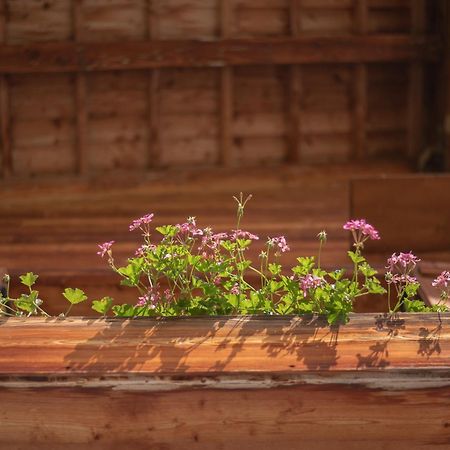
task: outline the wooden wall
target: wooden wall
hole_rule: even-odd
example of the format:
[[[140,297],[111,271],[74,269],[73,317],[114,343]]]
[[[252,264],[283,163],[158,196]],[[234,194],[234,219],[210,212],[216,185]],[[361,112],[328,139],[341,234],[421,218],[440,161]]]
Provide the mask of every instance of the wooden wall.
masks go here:
[[[413,159],[423,150],[423,125],[425,117],[424,65],[439,58],[439,39],[429,25],[433,4],[424,0],[0,0],[0,104],[2,176],[43,176],[48,174],[85,175],[121,170],[139,171],[178,166],[248,166],[286,162],[305,164],[385,158]]]

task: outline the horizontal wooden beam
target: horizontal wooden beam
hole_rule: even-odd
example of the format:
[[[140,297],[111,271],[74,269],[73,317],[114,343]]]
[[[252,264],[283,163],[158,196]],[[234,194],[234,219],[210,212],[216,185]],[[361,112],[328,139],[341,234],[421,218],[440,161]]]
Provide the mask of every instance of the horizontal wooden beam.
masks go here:
[[[211,41],[147,41],[116,43],[79,43],[75,42],[55,43],[44,43],[25,45],[0,45],[0,73],[37,73],[145,69],[169,67],[221,67],[226,65],[286,64],[341,63],[438,60],[442,46],[439,38],[435,36],[378,35],[376,36],[292,37],[272,39],[223,39]]]

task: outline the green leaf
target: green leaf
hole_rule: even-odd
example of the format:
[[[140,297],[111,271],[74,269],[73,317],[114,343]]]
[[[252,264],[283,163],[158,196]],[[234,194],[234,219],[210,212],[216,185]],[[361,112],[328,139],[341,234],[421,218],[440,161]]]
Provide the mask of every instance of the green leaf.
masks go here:
[[[382,286],[377,278],[373,277],[373,278],[368,279],[364,285],[366,287],[370,294],[384,294],[388,291]]]
[[[367,277],[371,277],[377,274],[377,271],[370,266],[367,262],[363,262],[359,267],[360,272],[365,276]]]
[[[134,258],[129,260],[129,264],[127,266],[121,267],[116,271],[125,278],[121,282],[122,285],[131,286],[136,286],[139,282],[140,277],[143,264],[143,258]]]
[[[268,265],[269,271],[270,271],[272,275],[279,275],[281,272],[282,267],[280,264],[276,263],[271,263]]]
[[[102,299],[98,300],[93,300],[92,305],[92,309],[97,312],[103,315],[107,315],[106,314],[110,309],[112,305],[113,299],[110,297],[103,297]]]
[[[130,317],[145,316],[149,316],[153,315],[151,310],[147,307],[143,306],[144,307],[138,307],[128,304],[123,304],[121,305],[114,305],[112,308],[114,315],[120,317]]]
[[[356,252],[348,251],[348,255],[354,264],[359,264],[365,261],[365,258]]]
[[[32,272],[29,272],[24,275],[21,275],[20,277],[21,283],[30,288],[34,285],[38,277],[38,275],[36,275]]]
[[[35,303],[38,295],[38,291],[33,290],[29,295],[23,294],[15,301],[15,304],[17,308],[27,312],[31,313],[35,312],[36,308],[36,304]]]
[[[161,234],[166,237],[172,237],[176,235],[178,231],[178,228],[172,225],[169,225],[165,226],[161,226],[156,228],[156,232],[157,231]]]
[[[77,304],[87,300],[88,297],[85,294],[83,290],[76,288],[75,289],[71,288],[66,288],[63,293],[63,296],[72,304]]]

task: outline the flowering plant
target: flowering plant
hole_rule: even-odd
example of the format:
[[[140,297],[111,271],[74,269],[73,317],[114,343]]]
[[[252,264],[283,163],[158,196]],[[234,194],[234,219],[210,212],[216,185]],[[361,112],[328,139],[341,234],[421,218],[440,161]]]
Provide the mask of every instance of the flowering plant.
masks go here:
[[[393,254],[389,259],[385,278],[388,290],[382,286],[377,271],[369,265],[363,254],[365,241],[380,239],[378,231],[363,219],[349,221],[342,227],[352,233],[353,249],[347,253],[354,267],[348,277],[344,269],[328,271],[321,266],[321,251],[327,240],[326,231],[318,233],[318,256],[298,257],[296,265],[287,272],[280,263],[280,255],[290,250],[284,236],[270,237],[263,244],[256,264],[247,257],[249,248],[261,242],[259,236],[241,228],[245,207],[251,196],[244,198],[242,194],[235,198],[237,205],[237,227],[229,232],[214,232],[210,227],[200,228],[195,217],[189,217],[185,223],[156,227],[156,238],[152,231],[153,214],[148,214],[133,221],[129,227],[130,232],[140,231],[143,240],[142,244],[124,266],[117,266],[113,253],[114,240],[100,245],[98,253],[122,279],[120,284],[137,289],[137,301],[133,304],[113,305],[113,298],[107,297],[92,301],[92,308],[103,316],[110,312],[120,317],[152,316],[255,314],[277,315],[308,313],[327,316],[329,323],[340,321],[346,322],[358,298],[367,294],[382,295],[387,293],[389,310],[393,315],[401,309],[408,311],[442,311],[446,309],[442,302],[428,308],[416,297],[419,284],[412,274],[419,259],[411,253]],[[38,292],[32,288],[37,278],[32,272],[21,276],[21,281],[30,291],[16,299],[10,299],[8,288],[6,296],[0,297],[0,315],[20,315],[45,314]],[[70,304],[66,316],[73,305],[87,300],[86,294],[80,289],[67,288],[62,294]],[[443,272],[432,284],[442,290],[442,301],[449,299],[450,272]],[[396,303],[391,305],[392,292],[396,292]]]

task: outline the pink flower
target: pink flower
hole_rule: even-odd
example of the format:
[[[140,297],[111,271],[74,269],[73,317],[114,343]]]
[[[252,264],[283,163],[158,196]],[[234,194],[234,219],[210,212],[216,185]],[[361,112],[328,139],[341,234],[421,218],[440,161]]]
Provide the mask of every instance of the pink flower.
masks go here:
[[[303,292],[305,298],[307,296],[307,292],[309,289],[316,288],[322,285],[325,281],[322,277],[320,277],[310,274],[308,274],[300,278],[300,287]]]
[[[129,227],[129,231],[131,231],[135,230],[143,225],[147,225],[151,223],[155,214],[151,213],[146,215],[145,215],[138,219],[136,219],[131,223]]]
[[[199,250],[203,250],[203,249],[207,248],[214,251],[215,250],[219,247],[222,242],[228,238],[228,237],[227,233],[219,233],[213,234],[209,233],[205,233],[204,237],[202,239],[201,246],[200,244]]]
[[[156,246],[152,244],[143,244],[137,250],[136,249],[135,256],[141,257],[145,256],[146,253],[150,251],[154,251],[156,248]]]
[[[276,251],[279,252],[283,253],[290,250],[289,246],[287,244],[286,240],[284,236],[278,236],[280,237],[269,238],[268,241],[268,245],[271,247],[276,247]]]
[[[247,231],[242,230],[238,229],[240,230],[232,230],[233,232],[231,236],[230,235],[231,240],[244,239],[255,240],[259,240],[259,237]]]
[[[399,254],[394,253],[387,261],[388,265],[386,268],[393,273],[397,272],[405,274],[410,273],[416,266],[420,259],[415,256],[412,252],[404,253],[400,252]]]
[[[375,240],[379,240],[380,238],[378,231],[371,225],[367,223],[365,219],[358,219],[356,220],[351,220],[344,224],[343,229],[348,230],[354,232],[358,231],[360,235],[358,239],[355,237],[355,242],[361,242],[361,237],[366,238],[362,240],[369,238]]]
[[[239,295],[240,293],[240,291],[238,283],[235,283],[233,287],[230,289],[230,293],[235,295]]]
[[[170,289],[166,289],[165,291],[164,289],[164,296],[165,300],[170,302],[171,301],[174,299],[174,296],[171,290]]]
[[[444,271],[432,282],[432,286],[440,289],[445,290],[449,287],[450,283],[450,272],[448,271]]]
[[[96,253],[99,255],[103,258],[111,249],[112,246],[115,241],[110,241],[99,245],[98,246],[100,249],[101,250]]]
[[[417,279],[416,278],[406,274],[393,274],[389,273],[389,276],[385,277],[388,283],[401,284],[410,284],[417,283]]]
[[[160,301],[161,297],[159,292],[155,290],[148,290],[150,291],[146,294],[138,298],[138,302],[137,302],[136,306],[140,307],[141,306],[147,306],[153,309],[155,308],[157,303]]]
[[[186,222],[181,224],[177,224],[176,227],[178,228],[178,232],[184,235],[199,236],[203,236],[205,232],[201,229],[196,227],[196,221],[195,217],[189,217]]]

